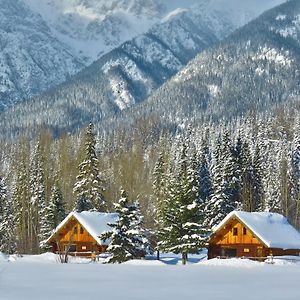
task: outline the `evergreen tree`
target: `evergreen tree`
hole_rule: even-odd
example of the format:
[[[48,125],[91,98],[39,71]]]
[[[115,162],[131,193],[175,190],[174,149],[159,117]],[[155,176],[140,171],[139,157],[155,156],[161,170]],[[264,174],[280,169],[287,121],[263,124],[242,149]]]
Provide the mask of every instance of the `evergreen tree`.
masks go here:
[[[224,193],[226,194],[226,198],[231,202],[233,207],[237,207],[241,204],[240,189],[240,184],[241,184],[240,180],[241,170],[237,167],[239,167],[237,161],[241,155],[239,147],[233,148],[229,135],[229,131],[228,133],[227,129],[223,135],[223,143],[222,152],[221,156],[224,163],[223,172],[223,178],[224,182],[223,183],[225,188]]]
[[[45,250],[48,250],[49,248],[45,242],[50,236],[52,232],[60,223],[65,217],[66,216],[64,206],[62,194],[60,187],[57,181],[57,179],[52,189],[52,192],[51,197],[48,205],[45,209],[45,213],[41,220],[40,238],[41,242],[40,243],[40,247]]]
[[[33,231],[31,212],[30,193],[29,183],[30,179],[29,172],[29,151],[27,145],[24,143],[20,143],[18,146],[18,151],[15,155],[19,157],[18,163],[16,167],[16,173],[14,177],[12,191],[12,200],[14,204],[15,212],[16,234],[18,238],[17,249],[18,253],[32,253],[33,239],[35,235]]]
[[[211,228],[221,222],[225,216],[233,210],[237,208],[237,204],[234,200],[234,195],[232,191],[236,191],[234,189],[235,180],[232,172],[235,169],[231,166],[233,162],[228,140],[228,133],[225,134],[225,141],[223,144],[220,137],[218,137],[215,148],[213,160],[213,166],[212,170],[213,174],[213,194],[210,200],[205,207],[206,221],[207,230],[211,230]]]
[[[263,189],[263,171],[262,166],[261,151],[259,145],[257,145],[255,151],[253,160],[252,165],[253,163],[252,172],[252,188],[253,190],[251,194],[252,194],[252,211],[262,211],[263,209],[264,190]]]
[[[111,255],[107,261],[109,263],[121,263],[131,259],[137,258],[146,253],[149,247],[149,244],[142,226],[143,218],[141,215],[138,203],[130,205],[126,192],[122,189],[120,201],[114,204],[115,210],[119,217],[117,222],[108,224],[112,229],[112,230],[101,235],[100,238],[105,241],[105,240],[110,239],[111,241],[107,249],[107,250]]]
[[[15,253],[16,249],[16,240],[15,223],[15,219],[12,199],[7,195],[7,188],[4,182],[4,179],[0,177],[0,252],[11,254]]]
[[[242,203],[241,209],[249,212],[258,211],[262,211],[263,191],[261,172],[261,165],[259,148],[260,147],[256,146],[254,155],[253,159],[251,154],[249,145],[247,141],[241,143],[241,147],[239,163],[239,167],[241,171],[241,205]]]
[[[7,188],[4,184],[4,180],[0,175],[0,225],[1,223],[3,218],[3,214],[5,202],[7,192]]]
[[[154,217],[155,225],[155,229],[156,235],[162,227],[163,225],[163,216],[164,202],[166,195],[166,189],[167,175],[166,164],[164,160],[164,153],[160,152],[156,163],[154,168],[153,175],[154,180],[153,181],[153,195],[155,198],[155,219]],[[159,251],[157,251],[157,259],[159,259]]]
[[[199,182],[200,198],[207,204],[212,195],[213,189],[212,181],[209,167],[208,160],[209,150],[206,142],[205,142],[202,147],[200,156],[199,171]]]
[[[279,165],[279,160],[280,154],[278,153],[273,153],[277,150],[275,148],[273,151],[269,150],[268,157],[269,155],[270,159],[268,163],[268,167],[266,171],[265,182],[265,194],[264,207],[263,205],[264,211],[282,213],[281,190],[280,178]]]
[[[74,187],[74,192],[77,197],[76,206],[76,210],[80,211],[87,210],[95,209],[99,211],[106,211],[106,206],[103,194],[102,194],[104,189],[102,181],[100,177],[98,158],[97,158],[95,146],[96,146],[96,136],[94,132],[94,128],[93,124],[89,124],[85,134],[85,145],[84,158],[83,162],[79,166],[79,174],[76,179],[77,180]]]
[[[32,249],[32,253],[38,253],[40,245],[40,241],[44,239],[44,235],[41,231],[41,228],[44,226],[46,210],[46,192],[45,187],[44,158],[41,147],[39,141],[36,146],[32,160],[31,169],[30,188],[31,220],[31,224],[33,232]]]
[[[290,202],[291,212],[289,218],[291,219],[294,225],[298,225],[299,221],[300,205],[300,119],[298,116],[295,121],[293,139],[289,156],[289,161],[288,176],[289,180],[290,198],[291,204]]]
[[[187,153],[188,147],[186,141],[182,146],[181,155],[179,165],[179,173],[171,179],[169,183],[168,194],[165,203],[163,213],[163,227],[161,227],[158,234],[159,238],[158,249],[167,252],[172,252],[177,254],[182,253],[182,262],[184,265],[187,261],[189,252],[193,254],[198,253],[201,248],[204,247],[207,234],[206,230],[203,227],[204,220],[202,200],[200,199],[199,184],[199,166],[197,162],[196,156],[193,150],[190,160]]]

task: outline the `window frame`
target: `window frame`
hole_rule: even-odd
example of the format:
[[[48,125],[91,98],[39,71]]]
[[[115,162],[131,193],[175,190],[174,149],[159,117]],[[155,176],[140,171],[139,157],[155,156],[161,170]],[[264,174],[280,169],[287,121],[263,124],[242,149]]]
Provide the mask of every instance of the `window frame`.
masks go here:
[[[232,232],[233,236],[238,236],[238,228],[237,227],[233,227],[233,231]]]

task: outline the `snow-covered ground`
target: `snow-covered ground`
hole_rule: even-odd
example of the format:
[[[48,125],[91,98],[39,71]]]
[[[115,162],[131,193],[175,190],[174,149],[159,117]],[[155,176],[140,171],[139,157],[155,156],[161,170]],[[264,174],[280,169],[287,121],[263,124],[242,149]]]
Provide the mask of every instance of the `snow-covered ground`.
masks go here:
[[[151,260],[131,261],[121,265],[106,265],[99,263],[92,263],[84,259],[73,260],[68,264],[59,264],[55,255],[51,254],[46,254],[39,256],[26,256],[19,258],[13,256],[7,257],[0,254],[0,300],[37,299],[41,300],[66,299],[78,300],[87,299],[124,299],[133,300],[137,299],[166,300],[199,299],[213,300],[220,299],[224,300],[229,299],[278,299],[299,300],[300,296],[299,282],[300,274],[300,263],[276,263],[272,265],[245,260],[234,259],[228,260],[201,260],[201,256],[192,258],[192,263],[186,266],[181,266],[178,258],[174,256],[164,256],[162,262]]]

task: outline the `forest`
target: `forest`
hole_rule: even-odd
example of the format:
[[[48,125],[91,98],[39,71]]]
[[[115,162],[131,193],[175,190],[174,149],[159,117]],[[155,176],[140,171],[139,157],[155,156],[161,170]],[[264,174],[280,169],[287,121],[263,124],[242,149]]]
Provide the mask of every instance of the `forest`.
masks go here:
[[[24,136],[13,142],[2,142],[0,149],[0,251],[8,253],[40,253],[47,250],[42,247],[42,243],[69,212],[73,210],[81,211],[93,209],[110,212],[114,211],[115,203],[121,198],[121,190],[126,192],[131,203],[139,203],[143,217],[143,227],[152,232],[161,251],[195,253],[205,246],[205,241],[213,226],[219,223],[227,214],[233,210],[278,212],[286,216],[291,223],[299,229],[300,195],[300,120],[298,110],[286,110],[281,108],[269,113],[238,118],[229,122],[209,122],[196,124],[186,121],[179,122],[178,127],[157,127],[155,121],[150,119],[137,121],[130,129],[119,128],[110,133],[97,132],[92,123],[86,128],[74,135],[64,133],[57,137],[47,130],[42,130],[34,141]]]

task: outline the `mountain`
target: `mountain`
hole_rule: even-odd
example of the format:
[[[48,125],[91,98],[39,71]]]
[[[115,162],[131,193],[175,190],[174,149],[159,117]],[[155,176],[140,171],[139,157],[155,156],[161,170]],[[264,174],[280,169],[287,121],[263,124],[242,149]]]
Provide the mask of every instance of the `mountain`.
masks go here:
[[[222,42],[219,46],[201,53],[173,78],[150,97],[145,105],[139,108],[138,114],[145,115],[151,112],[155,112],[161,116],[163,115],[169,119],[189,117],[190,118],[212,118],[216,120],[243,115],[252,111],[256,112],[269,110],[274,106],[286,103],[290,104],[299,98],[300,48],[300,1],[293,0],[281,5],[267,12],[260,17],[239,30]]]
[[[154,23],[159,22],[172,10],[173,6],[165,5],[159,0],[104,0],[18,0],[14,1],[6,0],[0,0],[0,44],[1,48],[0,55],[0,111],[15,104],[56,86],[65,81],[85,67],[100,56],[139,34],[147,31]],[[189,5],[194,1],[188,1]]]
[[[91,120],[95,122],[112,117],[119,112],[145,100],[152,92],[171,77],[198,53],[215,44],[234,30],[238,26],[261,11],[256,7],[252,11],[244,2],[233,9],[236,4],[236,0],[232,0],[224,5],[224,0],[211,1],[203,0],[191,9],[177,9],[165,17],[160,24],[156,24],[145,34],[125,43],[102,57],[90,66],[82,71],[70,81],[51,91],[14,108],[2,115],[2,125],[11,128],[14,133],[25,128],[31,131],[39,125],[47,126],[59,131],[65,129],[72,130],[80,127]],[[269,5],[274,4],[274,1],[268,1]]]
[[[33,11],[40,14],[58,40],[67,45],[76,56],[85,61],[87,65],[124,42],[131,39],[136,36],[145,32],[154,24],[159,21],[172,9],[166,6],[159,0],[54,0],[23,0]],[[177,4],[181,4],[185,1],[181,1]]]
[[[0,7],[0,107],[0,111],[18,101],[22,99],[30,97],[64,81],[83,67],[81,61],[72,55],[67,47],[59,42],[53,35],[41,17],[33,12],[19,0],[12,1],[8,0],[0,0]]]

